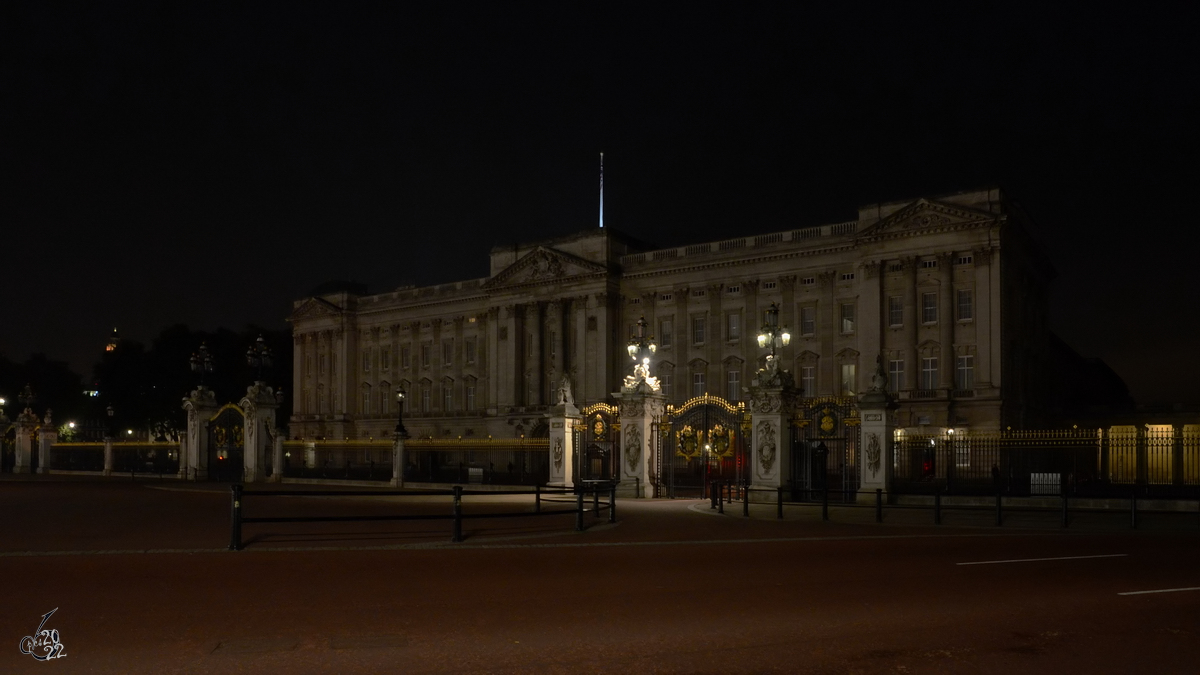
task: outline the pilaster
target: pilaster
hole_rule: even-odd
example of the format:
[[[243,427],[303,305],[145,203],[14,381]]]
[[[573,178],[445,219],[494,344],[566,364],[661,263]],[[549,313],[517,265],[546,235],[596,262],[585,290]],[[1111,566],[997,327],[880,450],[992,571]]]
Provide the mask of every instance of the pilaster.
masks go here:
[[[748,389],[751,418],[751,487],[761,491],[751,492],[751,501],[775,501],[775,490],[786,485],[791,476],[791,449],[789,424],[795,410],[798,393],[788,377],[771,377],[765,369],[759,371],[758,377]]]

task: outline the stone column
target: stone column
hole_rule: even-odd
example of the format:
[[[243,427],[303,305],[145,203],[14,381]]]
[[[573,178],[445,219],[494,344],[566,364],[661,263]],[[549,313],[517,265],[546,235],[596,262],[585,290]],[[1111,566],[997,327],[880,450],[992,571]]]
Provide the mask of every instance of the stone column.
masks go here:
[[[281,428],[277,428],[274,433],[272,446],[273,456],[272,473],[270,477],[270,482],[281,482],[283,477],[285,457],[284,456],[284,442],[286,435],[286,429]]]
[[[859,446],[859,460],[861,482],[857,499],[859,503],[874,504],[876,489],[883,490],[885,500],[890,492],[890,467],[892,462],[894,425],[892,411],[897,407],[886,391],[886,374],[877,372],[871,389],[860,397],[859,405],[861,413],[861,436]]]
[[[32,441],[34,430],[37,426],[37,418],[29,407],[17,416],[15,439],[15,462],[13,468],[13,474],[31,473]]]
[[[39,440],[37,469],[37,473],[44,474],[48,473],[48,464],[50,456],[50,447],[57,442],[57,433],[51,419],[50,411],[48,410],[44,419]]]
[[[397,433],[393,442],[393,458],[392,465],[393,475],[390,482],[390,486],[404,488],[404,472],[406,467],[405,446],[405,441],[408,437],[408,433]]]
[[[581,413],[572,401],[564,401],[552,407],[545,416],[548,420],[550,461],[549,466],[549,485],[565,487],[574,487],[576,474],[575,465],[576,454],[574,427],[581,422]]]
[[[750,474],[752,486],[756,491],[751,491],[751,501],[772,502],[776,499],[776,490],[787,485],[791,477],[791,444],[790,421],[793,416],[798,395],[790,373],[780,370],[764,368],[759,371],[748,390],[751,416],[751,465]]]
[[[247,388],[247,395],[238,403],[244,412],[244,482],[262,482],[265,477],[265,456],[270,443],[267,431],[275,428],[275,411],[278,405],[272,388],[261,381],[257,381]]]
[[[189,473],[194,480],[205,480],[208,476],[208,422],[212,415],[218,408],[214,392],[200,385],[185,398],[182,406],[187,414],[187,443],[188,455],[186,459],[185,478]],[[111,441],[106,438],[106,475],[111,469]]]
[[[654,423],[662,418],[667,400],[660,392],[644,388],[636,391],[623,390],[614,395],[619,401],[621,442],[620,481],[618,485],[618,497],[649,498],[654,496],[653,489],[656,462],[653,439]]]

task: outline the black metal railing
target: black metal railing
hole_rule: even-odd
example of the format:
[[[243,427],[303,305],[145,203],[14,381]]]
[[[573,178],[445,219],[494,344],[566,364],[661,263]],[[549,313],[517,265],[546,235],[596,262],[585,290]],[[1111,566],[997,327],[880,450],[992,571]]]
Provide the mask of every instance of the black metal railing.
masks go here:
[[[575,514],[575,531],[585,530],[584,515],[590,506],[595,518],[599,518],[601,510],[607,510],[610,523],[616,522],[616,483],[608,483],[570,488],[544,488],[536,485],[532,491],[470,491],[457,484],[450,490],[395,491],[299,490],[245,490],[243,485],[231,485],[231,525],[229,550],[243,549],[242,527],[244,523],[403,521],[418,520],[453,520],[451,542],[463,542],[462,521],[471,518],[515,518]],[[246,497],[299,496],[354,496],[358,497],[413,496],[429,497],[438,495],[452,497],[449,513],[334,516],[294,516],[248,517],[242,514]],[[533,511],[463,513],[463,497],[472,495],[527,495],[533,497]],[[543,497],[560,497],[566,495],[573,496],[574,508],[543,509]],[[590,494],[593,498],[590,505],[585,504],[585,496]],[[599,496],[607,493],[608,501],[602,503]]]

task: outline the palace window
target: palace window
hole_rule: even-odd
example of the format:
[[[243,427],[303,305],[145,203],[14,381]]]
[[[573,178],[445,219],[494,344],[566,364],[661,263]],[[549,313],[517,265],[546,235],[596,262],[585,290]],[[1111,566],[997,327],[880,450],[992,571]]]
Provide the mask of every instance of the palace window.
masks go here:
[[[659,301],[665,302],[670,301],[674,298],[672,293],[662,293],[659,297]]]
[[[855,304],[843,304],[840,306],[841,326],[841,333],[846,334],[851,334],[855,332]]]
[[[777,286],[777,282],[775,281],[762,282],[762,290],[775,290]]]
[[[890,296],[888,299],[888,320],[889,326],[896,327],[901,327],[903,324],[903,298],[900,296]]]
[[[889,376],[888,389],[890,393],[895,394],[905,387],[905,372],[903,360],[889,360],[888,375]]]
[[[673,395],[672,376],[670,373],[662,373],[659,377],[661,387],[663,395],[667,397],[669,401]]]
[[[443,366],[447,367],[451,366],[454,360],[454,341],[452,338],[443,340],[442,347],[442,358]]]
[[[430,364],[430,359],[431,345],[428,343],[423,343],[420,347],[420,353],[421,367],[428,368]]]
[[[801,367],[801,386],[803,395],[809,397],[815,396],[816,390],[816,367],[811,365],[806,365]]]
[[[385,373],[391,372],[390,371],[391,352],[390,348],[386,348],[381,351],[381,371]]]
[[[842,282],[849,281],[853,281],[855,278],[855,273],[851,272],[849,273],[845,273],[841,274],[840,279]]]
[[[550,332],[549,345],[549,358],[553,360],[556,356],[556,349],[557,335],[555,331]]]
[[[802,285],[808,286],[815,285],[816,281],[816,277],[804,277],[801,281]]]
[[[936,292],[927,292],[921,294],[922,315],[922,323],[927,324],[936,323],[938,319],[937,296]]]
[[[692,291],[691,296],[697,298],[706,297],[706,289],[696,289]]]
[[[741,388],[740,385],[740,371],[736,370],[730,370],[727,374],[727,391],[726,396],[728,400],[736,402],[740,399]]]
[[[957,356],[956,381],[956,389],[963,390],[970,390],[974,388],[973,369],[973,356],[969,355]]]
[[[369,348],[364,350],[362,355],[363,373],[369,373],[371,369],[370,367],[371,363],[370,353]]]
[[[931,259],[922,261],[921,262],[921,267],[925,269],[936,268],[937,266],[937,259]]]
[[[401,349],[401,368],[407,369],[411,367],[411,354],[410,347],[404,345]]]
[[[957,264],[962,265],[968,265],[973,264],[973,255],[965,255],[963,256],[959,256],[957,260]]]
[[[466,409],[473,412],[476,408],[475,391],[475,385],[467,385],[465,389],[466,401]]]
[[[693,344],[700,345],[705,343],[705,337],[706,321],[705,317],[696,317],[692,319],[692,328]]]
[[[734,285],[726,287],[726,294],[733,295],[740,293],[740,285]]]
[[[371,410],[371,389],[369,385],[365,385],[362,390],[361,414],[365,416],[370,414]]]
[[[841,396],[851,396],[856,395],[857,391],[856,376],[856,364],[842,364],[840,369],[841,371]]]
[[[958,320],[964,321],[973,319],[973,292],[969,289],[961,289],[957,291],[957,308]]]
[[[811,336],[815,334],[815,307],[802,307],[800,310],[800,334],[803,336]]]
[[[692,394],[694,397],[704,395],[706,392],[705,373],[701,372],[693,373],[693,389]]]
[[[738,341],[740,338],[740,313],[732,312],[726,315],[726,337],[727,341]]]
[[[449,412],[453,410],[453,383],[450,381],[446,381],[443,386],[443,412]]]
[[[476,353],[477,339],[474,337],[469,337],[465,339],[465,359],[467,364],[474,364],[476,361]]]
[[[673,339],[673,319],[665,319],[660,322],[660,336],[659,345],[662,347],[670,347]]]
[[[431,411],[431,391],[429,385],[424,385],[421,390],[421,408],[422,412],[427,413]]]
[[[922,357],[921,384],[921,389],[928,391],[936,389],[938,385],[938,361],[937,357]]]

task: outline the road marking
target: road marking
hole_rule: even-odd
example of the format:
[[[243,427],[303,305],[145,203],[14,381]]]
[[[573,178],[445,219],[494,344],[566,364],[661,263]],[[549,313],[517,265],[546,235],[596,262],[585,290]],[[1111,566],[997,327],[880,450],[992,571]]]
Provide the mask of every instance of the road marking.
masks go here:
[[[1022,559],[1001,560],[966,562],[955,563],[959,566],[974,565],[996,564],[1029,562],[1071,560],[1102,558],[1125,557],[1129,554],[1105,554],[1103,555],[1073,556],[1044,558]]]
[[[1124,592],[1118,593],[1118,595],[1125,596],[1134,595],[1179,592],[1192,591],[1200,591],[1200,587],[1189,587],[1185,588],[1179,588],[1165,589],[1141,591],[1129,592]]]

